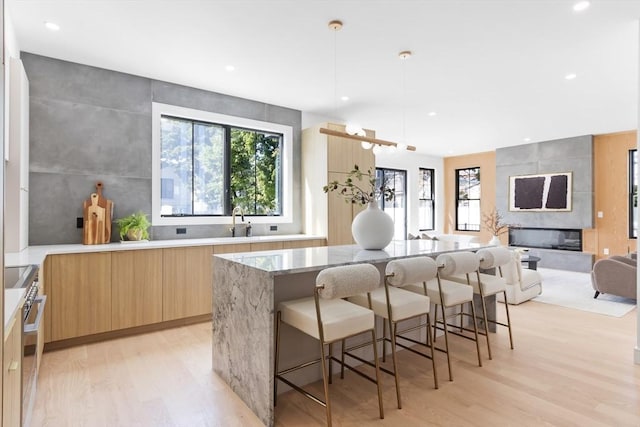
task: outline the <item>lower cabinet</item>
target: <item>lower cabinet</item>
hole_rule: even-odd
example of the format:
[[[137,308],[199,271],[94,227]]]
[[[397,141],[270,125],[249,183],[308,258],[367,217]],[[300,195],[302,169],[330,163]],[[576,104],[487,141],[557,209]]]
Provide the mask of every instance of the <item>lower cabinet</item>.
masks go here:
[[[212,313],[212,264],[213,246],[201,246],[196,247],[167,248],[163,250],[162,270],[163,274],[162,282],[163,286],[162,295],[162,317],[165,321]]]
[[[22,366],[21,362],[22,358],[22,323],[20,317],[23,310],[19,309],[10,322],[10,326],[6,333],[4,341],[3,388],[2,417],[2,427],[21,427],[21,421],[22,377],[21,379]]]
[[[51,269],[51,337],[53,341],[106,332],[112,330],[112,320],[111,253],[107,252],[95,253],[56,255],[52,258]]]
[[[91,253],[52,255],[47,257],[40,271],[43,290],[48,297],[45,312],[44,341],[48,343],[78,337],[204,315],[210,315],[212,310],[212,254],[216,254],[326,245],[324,238],[292,241],[244,243],[210,246],[202,246],[131,250]]]
[[[121,329],[157,323],[162,321],[163,292],[162,283],[163,249],[150,249],[148,250],[140,250],[118,251],[112,253],[111,267],[112,299],[111,324],[113,330]]]

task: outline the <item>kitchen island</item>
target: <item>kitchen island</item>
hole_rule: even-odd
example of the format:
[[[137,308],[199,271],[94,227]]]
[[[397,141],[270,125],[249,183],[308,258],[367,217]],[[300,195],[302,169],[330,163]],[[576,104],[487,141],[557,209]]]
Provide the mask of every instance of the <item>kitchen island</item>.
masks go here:
[[[434,257],[442,253],[470,250],[475,251],[488,245],[474,243],[448,242],[429,240],[392,241],[384,250],[378,251],[363,250],[355,245],[321,247],[213,255],[213,339],[212,350],[213,368],[268,427],[274,425],[273,394],[274,344],[274,310],[278,302],[312,295],[316,276],[323,268],[368,262],[375,265],[383,272],[387,262],[397,259],[421,256]],[[282,335],[283,348],[280,361],[282,367],[305,360],[306,354],[314,354],[317,358],[318,344],[313,339],[289,328],[283,328]],[[298,379],[308,383],[320,378],[318,370]],[[290,343],[295,342],[297,347],[292,352]],[[495,312],[495,304],[487,310]]]

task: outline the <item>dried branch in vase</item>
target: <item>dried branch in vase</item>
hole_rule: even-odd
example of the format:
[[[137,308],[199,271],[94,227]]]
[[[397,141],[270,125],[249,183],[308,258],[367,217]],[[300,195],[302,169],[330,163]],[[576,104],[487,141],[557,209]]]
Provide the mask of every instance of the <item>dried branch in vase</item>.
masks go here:
[[[508,232],[509,228],[515,228],[520,226],[516,224],[505,223],[502,215],[495,207],[489,214],[483,213],[482,216],[482,223],[485,229],[489,230],[494,236],[499,236]]]

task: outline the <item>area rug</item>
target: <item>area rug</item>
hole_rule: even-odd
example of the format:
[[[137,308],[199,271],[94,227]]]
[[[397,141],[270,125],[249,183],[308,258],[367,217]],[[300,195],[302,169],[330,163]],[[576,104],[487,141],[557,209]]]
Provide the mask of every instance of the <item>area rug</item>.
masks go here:
[[[597,299],[593,299],[594,293],[591,283],[590,273],[582,273],[553,269],[539,268],[538,270],[542,277],[542,294],[532,300],[534,301],[549,304],[616,317],[622,317],[636,307],[636,300],[629,299],[607,294],[601,294]]]

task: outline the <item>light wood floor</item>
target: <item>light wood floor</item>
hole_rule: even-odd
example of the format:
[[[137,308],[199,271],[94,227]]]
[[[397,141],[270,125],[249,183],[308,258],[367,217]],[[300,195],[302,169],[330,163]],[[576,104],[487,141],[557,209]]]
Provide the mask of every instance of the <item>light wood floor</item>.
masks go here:
[[[335,426],[640,426],[640,366],[633,364],[633,349],[635,345],[635,310],[622,318],[615,318],[534,302],[511,307],[516,350],[508,350],[508,336],[504,327],[492,336],[494,358],[481,368],[476,365],[473,342],[454,338],[454,382],[447,381],[445,355],[437,354],[440,390],[433,390],[432,372],[427,360],[405,352],[400,357],[404,408],[397,410],[392,378],[384,376],[385,420],[378,419],[375,386],[349,372],[344,382],[336,378],[331,388]],[[211,336],[209,323],[169,330],[47,353],[43,357],[32,426],[257,426],[262,424],[211,370]],[[279,397],[276,416],[278,426],[324,426],[324,409],[294,392]],[[319,384],[312,387],[320,392]]]

